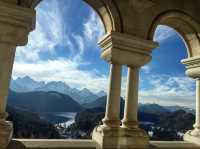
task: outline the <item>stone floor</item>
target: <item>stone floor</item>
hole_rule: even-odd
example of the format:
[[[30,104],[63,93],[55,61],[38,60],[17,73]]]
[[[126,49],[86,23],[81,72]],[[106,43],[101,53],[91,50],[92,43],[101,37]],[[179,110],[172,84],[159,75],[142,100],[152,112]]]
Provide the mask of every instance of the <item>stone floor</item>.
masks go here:
[[[8,149],[96,149],[96,145],[97,146],[92,140],[38,140],[40,139],[36,140],[28,139],[30,140],[25,139],[22,139],[18,140],[12,140],[12,141],[9,146]],[[200,146],[198,146],[194,144],[182,141],[152,141],[150,147],[150,149],[200,149]]]

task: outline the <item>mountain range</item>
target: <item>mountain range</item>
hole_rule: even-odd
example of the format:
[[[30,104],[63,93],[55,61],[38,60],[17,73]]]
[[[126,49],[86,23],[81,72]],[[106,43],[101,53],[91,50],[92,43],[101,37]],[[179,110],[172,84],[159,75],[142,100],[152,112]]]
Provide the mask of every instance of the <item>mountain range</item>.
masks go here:
[[[22,78],[12,79],[10,85],[10,89],[13,91],[10,91],[9,95],[8,102],[15,106],[17,105],[22,106],[26,105],[32,107],[32,101],[34,106],[43,109],[44,104],[48,105],[50,104],[54,110],[52,111],[56,111],[55,108],[59,109],[59,105],[61,108],[62,106],[63,99],[68,99],[64,102],[65,108],[63,107],[64,112],[71,112],[70,108],[77,107],[77,103],[80,107],[77,111],[82,108],[82,109],[89,108],[95,108],[100,107],[105,108],[106,102],[106,93],[103,91],[97,92],[99,93],[94,93],[88,89],[85,88],[81,90],[74,88],[72,88],[64,82],[58,81],[47,82],[47,83],[40,81],[36,81],[28,76],[26,76]],[[195,113],[195,110],[190,108],[179,106],[161,106],[157,104],[139,104],[139,111],[142,112],[153,113],[157,112],[161,113],[166,112],[172,112],[180,110],[184,110],[188,113]],[[121,112],[123,109],[124,101],[121,97]],[[44,110],[44,111],[48,111],[49,110],[46,106],[45,108],[47,108],[48,110]]]
[[[54,91],[71,96],[74,100],[81,104],[84,104],[89,103],[96,100],[98,98],[106,95],[107,94],[103,91],[99,91],[98,93],[94,93],[88,89],[86,88],[84,88],[80,90],[75,88],[71,88],[70,86],[63,82],[59,81],[55,81],[44,83],[46,82],[40,81],[36,81],[28,76],[27,76],[20,78],[20,77],[14,80],[14,79],[11,80],[10,87],[11,90],[17,92],[21,93],[39,91],[43,91],[47,92],[50,91]]]
[[[19,93],[13,91],[9,91],[8,100],[8,105],[14,107],[25,110],[30,111],[36,113],[40,113],[59,112],[78,112],[82,110],[83,110],[83,108],[79,103],[74,100],[69,96],[64,94],[53,91],[46,92],[40,91],[33,92]]]
[[[184,110],[185,112],[194,114],[195,112],[195,110],[187,107],[177,106],[179,105],[175,106],[162,106],[158,104],[152,103],[153,104],[148,103],[150,104],[145,104],[139,103],[139,109],[138,107],[139,112],[152,113],[164,113],[169,112],[169,113],[181,110]],[[102,97],[101,97],[97,99],[96,100],[86,104],[81,105],[86,108],[96,108],[100,107],[105,109],[106,105],[106,98],[108,97],[104,96]],[[123,98],[121,98],[121,111],[123,111],[124,106],[125,102]]]
[[[47,113],[69,112],[80,112],[86,109],[101,108],[105,110],[107,97],[105,96],[99,98],[89,103],[81,105],[68,95],[60,93],[53,91],[43,92],[45,91],[40,91],[21,93],[15,92],[10,90],[9,92],[8,99],[8,106],[28,111],[39,114],[39,115]],[[171,113],[180,110],[184,110],[185,112],[194,114],[194,112],[190,112],[193,110],[189,110],[183,107],[175,106],[168,107],[157,105],[159,104],[139,104],[138,114],[139,113],[140,114],[145,113],[149,115],[144,119],[149,119],[149,117],[152,121],[153,117],[152,118],[151,114],[156,114]],[[121,118],[123,117],[124,105],[125,102],[123,98],[121,98],[120,116]],[[51,119],[60,120],[60,117],[59,119],[55,119],[55,117],[50,117]],[[139,117],[143,117],[145,116],[141,116]]]

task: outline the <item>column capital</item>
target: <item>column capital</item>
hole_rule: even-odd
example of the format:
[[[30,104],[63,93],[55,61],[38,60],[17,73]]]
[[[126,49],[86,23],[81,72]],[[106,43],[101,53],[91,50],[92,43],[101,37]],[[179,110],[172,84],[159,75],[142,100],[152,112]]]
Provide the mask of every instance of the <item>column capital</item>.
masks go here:
[[[130,35],[123,33],[115,32],[111,32],[107,34],[100,40],[99,44],[103,50],[101,54],[101,57],[107,61],[124,65],[136,66],[138,67],[142,66],[147,63],[151,60],[151,57],[152,49],[156,48],[158,45],[158,44],[152,41],[143,39],[135,36]]]
[[[186,69],[186,75],[187,75],[192,78],[199,80],[200,78],[200,56],[194,56],[196,57],[186,58],[188,59],[183,59],[181,62],[185,65]]]
[[[4,2],[0,2],[0,43],[2,43],[9,44],[15,46],[21,46],[26,44],[28,40],[28,36],[29,32],[33,30],[35,27],[35,20],[36,15],[35,10],[34,10],[30,8],[26,8],[11,4],[6,3]]]

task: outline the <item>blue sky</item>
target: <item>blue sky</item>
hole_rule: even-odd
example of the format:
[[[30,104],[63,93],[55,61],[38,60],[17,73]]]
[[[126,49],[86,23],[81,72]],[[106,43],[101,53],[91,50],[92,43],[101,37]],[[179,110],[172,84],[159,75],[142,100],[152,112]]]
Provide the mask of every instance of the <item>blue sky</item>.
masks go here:
[[[97,42],[104,33],[104,28],[97,14],[86,4],[81,0],[45,0],[36,8],[37,14],[37,18],[36,29],[29,36],[29,41],[27,45],[23,47],[18,47],[17,50],[13,72],[13,78],[22,77],[27,75],[38,81],[63,81],[72,87],[81,88],[88,88],[94,92],[107,89],[107,83],[109,68],[108,64],[101,59],[100,56],[101,49],[97,46]],[[186,77],[184,73],[185,69],[180,60],[187,57],[186,49],[184,43],[178,34],[172,29],[165,26],[159,26],[156,31],[154,38],[154,40],[160,42],[160,47],[154,50],[153,54],[153,58],[150,64],[142,68],[140,75],[140,102],[151,103],[157,103],[165,105],[173,105],[194,106],[194,81]],[[122,80],[122,96],[125,96],[126,76],[126,69],[125,67]]]

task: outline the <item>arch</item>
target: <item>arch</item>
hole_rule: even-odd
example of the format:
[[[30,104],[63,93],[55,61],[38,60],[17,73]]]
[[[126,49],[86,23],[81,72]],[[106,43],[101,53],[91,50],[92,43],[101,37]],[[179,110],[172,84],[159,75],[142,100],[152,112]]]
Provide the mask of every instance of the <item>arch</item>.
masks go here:
[[[183,39],[184,39],[187,49],[187,51],[188,57],[192,57],[198,55],[200,55],[200,36],[199,38],[200,32],[200,24],[195,21],[192,17],[183,12],[175,10],[172,10],[162,13],[155,18],[149,30],[147,39],[153,40],[154,33],[158,25],[166,25],[173,28],[174,29],[179,32]]]
[[[102,0],[82,0],[85,2],[95,10],[100,17],[104,25],[105,31],[107,33],[113,31],[115,31],[122,32],[123,28],[122,25],[122,21],[120,16],[120,12],[116,4],[116,3],[113,2],[113,0],[106,1]],[[34,8],[43,0],[17,0],[21,2],[19,3],[22,4],[24,3],[29,4],[29,7]],[[25,2],[22,2],[23,1]]]

